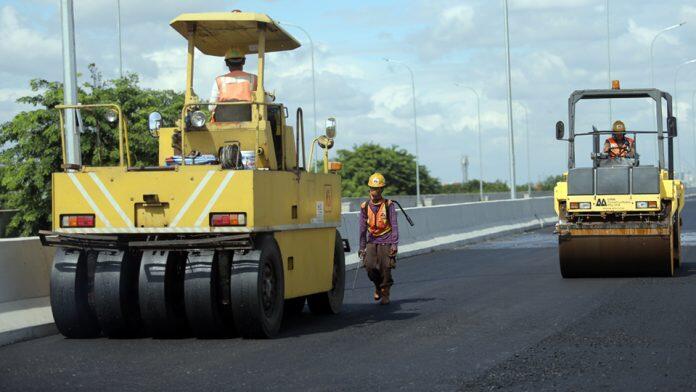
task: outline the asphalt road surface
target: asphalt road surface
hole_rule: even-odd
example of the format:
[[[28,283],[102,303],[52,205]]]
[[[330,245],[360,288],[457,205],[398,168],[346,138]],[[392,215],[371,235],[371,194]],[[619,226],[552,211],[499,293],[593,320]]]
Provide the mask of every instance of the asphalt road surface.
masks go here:
[[[342,314],[318,318],[307,313],[286,321],[281,336],[273,340],[157,340],[148,338],[124,340],[69,340],[57,335],[0,348],[0,390],[80,390],[117,391],[238,390],[328,391],[347,390],[590,390],[695,390],[696,275],[696,202],[688,204],[684,217],[684,265],[676,278],[627,278],[563,280],[559,273],[555,238],[549,229],[402,260],[394,272],[393,304],[386,306],[375,305],[363,270],[355,290],[348,290]]]

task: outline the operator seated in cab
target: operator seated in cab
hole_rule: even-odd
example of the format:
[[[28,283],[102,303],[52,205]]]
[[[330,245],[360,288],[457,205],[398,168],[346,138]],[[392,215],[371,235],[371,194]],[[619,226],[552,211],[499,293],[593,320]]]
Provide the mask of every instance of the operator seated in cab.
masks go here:
[[[604,144],[603,152],[608,154],[610,159],[629,158],[635,158],[634,140],[624,135],[626,132],[625,125],[622,121],[618,120],[613,123],[611,137],[607,138]]]
[[[212,88],[210,102],[251,102],[253,95],[257,88],[257,76],[243,70],[245,62],[245,54],[239,47],[232,47],[225,54],[225,63],[229,69],[229,73],[216,77],[215,81]],[[213,122],[230,122],[251,121],[251,105],[214,105],[211,111]]]

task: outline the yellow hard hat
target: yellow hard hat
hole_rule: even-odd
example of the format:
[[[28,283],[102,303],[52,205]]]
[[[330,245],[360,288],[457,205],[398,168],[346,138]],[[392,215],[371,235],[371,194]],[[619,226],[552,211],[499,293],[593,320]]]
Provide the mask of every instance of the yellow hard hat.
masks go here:
[[[614,122],[612,128],[612,132],[617,133],[626,131],[625,126],[625,125],[622,121],[618,120]]]
[[[381,188],[383,187],[387,184],[383,175],[379,173],[375,173],[370,176],[367,186],[375,188]]]
[[[246,53],[239,47],[233,47],[229,49],[228,49],[225,54],[225,60],[233,58],[242,58],[244,57]]]

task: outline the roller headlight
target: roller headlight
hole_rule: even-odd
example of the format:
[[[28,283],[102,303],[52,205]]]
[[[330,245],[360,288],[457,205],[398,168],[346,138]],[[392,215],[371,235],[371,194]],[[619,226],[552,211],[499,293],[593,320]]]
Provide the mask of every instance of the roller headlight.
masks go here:
[[[655,201],[637,201],[636,204],[636,208],[638,209],[657,208],[657,202]]]
[[[204,126],[206,122],[206,114],[200,111],[196,111],[191,114],[190,120],[192,126],[196,128],[200,128]]]
[[[110,123],[112,124],[116,122],[118,118],[118,114],[115,110],[111,109],[110,109],[106,111],[105,116],[106,120]]]

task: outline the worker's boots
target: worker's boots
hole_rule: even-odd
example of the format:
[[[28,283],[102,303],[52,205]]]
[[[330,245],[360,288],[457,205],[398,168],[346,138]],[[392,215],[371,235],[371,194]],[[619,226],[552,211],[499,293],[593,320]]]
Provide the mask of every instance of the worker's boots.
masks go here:
[[[381,290],[381,299],[380,304],[382,305],[386,305],[390,303],[390,297],[389,299],[390,293],[390,287],[383,287]]]
[[[376,301],[378,301],[382,298],[381,291],[379,288],[376,288],[373,295],[373,299]]]

